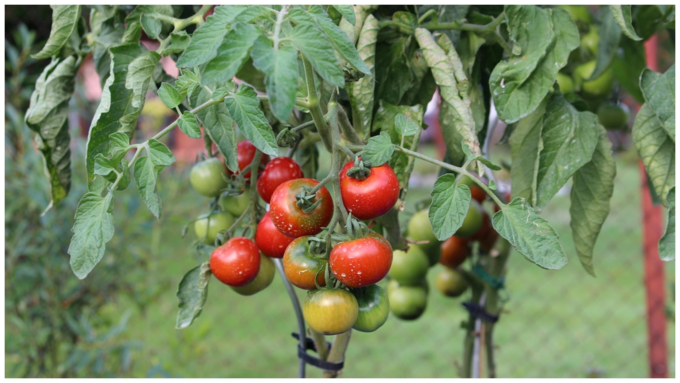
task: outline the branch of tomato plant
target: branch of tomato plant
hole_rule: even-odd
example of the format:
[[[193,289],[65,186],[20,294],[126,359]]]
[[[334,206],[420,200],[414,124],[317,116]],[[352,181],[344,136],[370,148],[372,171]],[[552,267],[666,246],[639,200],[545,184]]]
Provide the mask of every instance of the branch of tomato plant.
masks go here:
[[[305,335],[305,324],[299,300],[293,287],[289,280],[287,278],[282,264],[282,260],[278,258],[273,260],[280,275],[284,283],[284,285],[287,291],[295,312],[298,327],[299,339],[299,347],[305,349],[306,338]],[[305,378],[305,371],[306,363],[303,359],[299,358],[298,378]]]
[[[258,174],[260,161],[262,153],[260,150],[256,150],[256,153],[250,165],[250,187],[249,191],[251,204],[250,215],[250,221],[249,225],[250,229],[249,238],[253,239],[252,238],[255,234],[257,226],[257,220],[258,200],[259,196],[257,191],[256,182]]]
[[[173,24],[173,30],[166,38],[162,40],[160,45],[156,52],[160,53],[162,54],[164,50],[170,42],[172,33],[178,32],[183,30],[189,26],[195,24],[199,26],[204,23],[204,15],[214,6],[210,5],[203,5],[195,14],[184,19],[179,19],[165,15],[156,13],[151,16],[167,23]]]
[[[511,49],[506,41],[500,34],[498,28],[507,15],[503,12],[487,24],[483,25],[464,23],[458,20],[440,23],[436,17],[430,22],[426,24],[422,24],[420,27],[425,28],[431,31],[438,30],[457,30],[471,32],[479,34],[491,39],[500,45],[507,53],[511,53]]]
[[[315,80],[313,67],[307,59],[303,57],[303,61],[308,95],[307,99],[308,101],[308,108],[323,142],[328,152],[332,152],[333,143],[331,138],[329,129],[320,106],[319,97],[316,90]]]
[[[350,329],[349,331],[340,334],[336,336],[332,347],[329,353],[327,360],[330,362],[340,362],[344,360],[346,351],[351,337],[352,330]],[[324,371],[323,376],[325,378],[336,378],[340,371]]]

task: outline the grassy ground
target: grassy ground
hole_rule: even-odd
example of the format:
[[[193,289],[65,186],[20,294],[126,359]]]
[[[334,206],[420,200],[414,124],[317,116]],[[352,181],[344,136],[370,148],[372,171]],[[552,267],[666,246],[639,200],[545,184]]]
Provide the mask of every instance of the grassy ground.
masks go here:
[[[545,271],[529,263],[516,253],[511,257],[507,285],[510,298],[496,332],[498,373],[499,377],[647,377],[646,328],[642,265],[637,163],[620,159],[618,163],[617,187],[613,202],[613,210],[602,232],[596,251],[596,279],[586,275],[575,257],[569,227],[568,196],[557,196],[543,215],[559,232],[564,248],[570,256],[570,263],[561,271]],[[164,215],[169,222],[155,227],[151,240],[158,250],[147,279],[139,283],[166,284],[170,287],[143,313],[134,311],[126,336],[141,340],[144,346],[136,355],[130,376],[233,377],[294,377],[297,371],[296,342],[289,336],[296,328],[295,318],[281,281],[278,275],[270,288],[252,297],[241,297],[213,279],[206,305],[200,318],[188,329],[181,331],[174,330],[177,300],[175,296],[176,286],[184,273],[198,263],[190,248],[190,240],[178,238],[182,224],[201,212],[195,195],[178,192],[169,200],[164,200]],[[457,362],[461,360],[464,333],[459,324],[467,317],[458,300],[445,298],[432,290],[425,315],[415,322],[404,322],[392,317],[378,332],[370,334],[354,332],[346,359],[343,377],[457,377]],[[412,211],[414,202],[427,196],[429,188],[410,190],[408,211]],[[669,347],[674,361],[674,322],[669,322]],[[667,265],[667,279],[674,282],[674,262]],[[129,308],[129,303],[120,300],[115,307],[121,313]],[[318,377],[321,373],[309,366],[307,376]],[[427,166],[418,165],[421,172],[433,171]],[[431,285],[436,274],[436,267],[429,274]]]

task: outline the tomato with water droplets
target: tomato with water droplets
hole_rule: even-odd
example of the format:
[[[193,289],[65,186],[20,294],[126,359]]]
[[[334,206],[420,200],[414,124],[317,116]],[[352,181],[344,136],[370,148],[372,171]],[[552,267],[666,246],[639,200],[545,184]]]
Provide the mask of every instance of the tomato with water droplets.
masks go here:
[[[287,181],[304,177],[303,176],[303,172],[299,164],[292,159],[287,157],[279,157],[281,158],[276,158],[267,164],[258,179],[257,184],[257,190],[261,198],[267,203],[269,203],[272,195],[278,186]]]
[[[394,206],[398,199],[399,193],[399,182],[392,168],[387,164],[370,168],[370,173],[367,178],[360,180],[346,175],[347,171],[353,167],[353,163],[349,162],[344,166],[340,172],[339,177],[342,199],[345,207],[352,215],[362,220],[369,220],[384,215]]]
[[[269,211],[262,218],[257,227],[255,235],[255,242],[262,253],[269,257],[278,258],[282,258],[287,247],[295,239],[285,235],[278,230],[273,223]]]
[[[376,233],[370,233],[365,237],[356,239],[340,243],[333,248],[330,254],[329,264],[334,275],[340,282],[349,287],[357,288],[375,284],[384,278],[389,271],[392,261],[392,249],[388,242],[380,235]]]
[[[320,182],[313,179],[303,178],[293,180],[287,181],[280,185],[274,192],[270,201],[270,212],[273,223],[279,231],[288,236],[296,238],[301,236],[318,234],[324,227],[328,225],[332,217],[333,211],[333,202],[330,194],[325,186],[320,188],[311,203],[320,202],[314,209],[307,213],[298,205],[296,195],[302,191],[306,187],[311,189]]]
[[[242,286],[247,284],[253,280],[259,272],[261,260],[259,250],[254,242],[244,237],[234,237],[221,246],[215,249],[211,255],[210,260],[210,269],[217,279],[230,286]]]
[[[311,252],[308,240],[310,236],[305,236],[295,239],[286,249],[283,258],[283,266],[286,277],[292,284],[299,288],[309,290],[316,289],[315,278],[316,276],[316,282],[320,287],[325,286],[325,277],[324,270],[328,262],[326,259],[317,256]]]

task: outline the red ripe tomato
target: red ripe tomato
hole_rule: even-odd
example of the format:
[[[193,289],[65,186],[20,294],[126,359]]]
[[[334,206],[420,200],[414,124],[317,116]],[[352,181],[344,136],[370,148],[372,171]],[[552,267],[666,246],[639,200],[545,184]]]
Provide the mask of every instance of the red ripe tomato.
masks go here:
[[[280,185],[274,192],[270,201],[270,212],[273,223],[280,232],[290,237],[296,238],[301,236],[318,234],[324,227],[328,225],[332,217],[333,211],[333,202],[330,194],[326,187],[322,187],[316,194],[316,196],[312,202],[321,201],[311,212],[305,213],[302,208],[297,205],[297,200],[296,195],[302,191],[304,187],[312,188],[318,184],[317,180],[305,178],[301,178],[293,180],[287,181]]]
[[[325,258],[317,257],[310,249],[308,236],[304,236],[294,240],[286,249],[283,259],[283,264],[284,272],[288,280],[294,285],[299,288],[307,290],[312,290],[316,289],[316,284],[322,287],[326,285],[324,270],[328,262]]]
[[[463,175],[461,179],[460,183],[468,186],[470,190],[472,199],[476,200],[480,204],[486,199],[487,195],[485,191],[474,183],[474,181],[468,175]]]
[[[440,264],[450,268],[455,268],[462,264],[470,254],[469,239],[459,237],[454,235],[449,238],[441,244],[441,253]]]
[[[281,157],[273,160],[266,165],[257,182],[257,189],[260,196],[266,203],[269,203],[272,195],[278,186],[287,181],[303,177],[303,172],[299,164],[292,159],[285,157]]]
[[[241,171],[247,167],[253,160],[255,156],[257,149],[250,141],[246,140],[238,143],[237,148],[237,157],[239,169]],[[269,160],[269,156],[263,153],[261,156],[260,164],[266,164]],[[249,171],[245,173],[244,172],[243,176],[246,180],[250,180],[251,172]],[[234,173],[229,170],[229,175]]]
[[[365,180],[360,180],[347,176],[346,173],[353,165],[352,161],[345,165],[340,172],[339,178],[342,198],[346,209],[359,219],[364,220],[369,220],[384,215],[394,206],[398,199],[399,193],[399,182],[392,168],[387,164],[371,168],[369,176]]]
[[[258,248],[254,242],[244,237],[234,237],[221,246],[215,249],[211,255],[210,262],[210,267],[211,271],[216,278],[227,285],[236,287],[245,285],[253,280],[259,272],[261,259]]]
[[[492,250],[499,236],[498,232],[492,227],[491,227],[482,238],[479,239],[480,246],[480,250],[483,252],[488,253]]]
[[[278,230],[273,223],[269,212],[267,212],[258,224],[254,239],[257,246],[262,253],[270,257],[277,258],[282,258],[287,247],[295,239],[285,235]]]
[[[341,243],[335,246],[332,250],[329,258],[331,270],[337,279],[348,287],[358,288],[368,286],[376,283],[383,279],[387,274],[390,268],[392,261],[392,249],[388,242],[380,235],[376,233],[371,233],[365,237]]]

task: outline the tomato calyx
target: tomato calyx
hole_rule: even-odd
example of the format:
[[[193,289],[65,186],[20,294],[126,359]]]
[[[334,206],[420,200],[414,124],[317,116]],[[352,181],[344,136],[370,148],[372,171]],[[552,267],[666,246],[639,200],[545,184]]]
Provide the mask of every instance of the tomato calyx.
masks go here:
[[[354,167],[350,168],[346,173],[347,176],[358,180],[362,181],[366,179],[370,176],[371,172],[371,164],[368,162],[362,161],[360,156],[354,156]]]
[[[287,126],[282,128],[276,138],[278,146],[285,147],[293,148],[298,142],[301,139],[300,134],[294,131],[291,127]]]
[[[316,192],[324,185],[321,181],[316,187],[310,188],[307,186],[303,186],[302,190],[296,195],[297,202],[297,206],[301,208],[304,213],[308,214],[311,212],[322,202],[322,198],[320,198],[315,201],[316,197]]]

